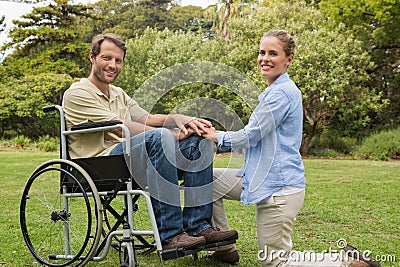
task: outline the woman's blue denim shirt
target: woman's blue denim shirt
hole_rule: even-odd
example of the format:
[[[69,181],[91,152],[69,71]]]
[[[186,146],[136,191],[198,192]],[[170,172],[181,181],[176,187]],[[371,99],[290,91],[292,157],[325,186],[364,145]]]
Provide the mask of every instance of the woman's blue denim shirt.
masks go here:
[[[235,152],[242,148],[245,160],[244,165],[236,175],[243,177],[243,190],[241,196],[241,201],[247,204],[252,204],[260,202],[286,186],[304,188],[306,183],[304,175],[304,168],[301,156],[299,151],[302,139],[303,116],[301,92],[286,72],[279,77],[262,93],[258,97],[259,103],[252,113],[248,124],[242,129],[238,131],[218,132],[218,148],[223,151],[232,148]]]

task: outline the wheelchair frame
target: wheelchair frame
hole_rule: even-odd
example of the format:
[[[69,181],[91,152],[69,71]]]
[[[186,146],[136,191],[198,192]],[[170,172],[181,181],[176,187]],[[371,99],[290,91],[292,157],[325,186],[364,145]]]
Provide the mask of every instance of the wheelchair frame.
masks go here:
[[[90,261],[101,261],[105,259],[111,247],[116,248],[120,254],[120,266],[134,267],[138,265],[136,257],[136,250],[142,249],[147,253],[157,250],[161,261],[192,255],[195,260],[199,251],[235,243],[236,239],[209,244],[193,249],[180,248],[163,251],[149,194],[136,184],[130,172],[130,134],[128,128],[119,121],[114,121],[94,123],[87,123],[75,126],[70,130],[66,130],[64,113],[62,107],[58,105],[43,107],[44,112],[58,111],[60,119],[60,159],[50,160],[42,164],[32,173],[27,182],[22,195],[20,207],[20,225],[25,242],[32,255],[42,264],[48,266],[83,266]],[[69,159],[67,137],[73,134],[82,134],[120,128],[125,134],[125,154],[118,156],[109,156],[75,159]],[[139,230],[135,228],[134,214],[138,209],[137,201],[141,195],[144,198],[152,229]],[[123,196],[124,200],[123,212],[119,213],[112,207],[111,202],[118,196]],[[107,212],[117,220],[113,226],[109,225]],[[148,242],[143,236],[153,236],[154,242]],[[103,223],[110,229],[107,233],[104,229]],[[110,164],[118,168],[109,168]],[[86,208],[82,208],[82,203]]]

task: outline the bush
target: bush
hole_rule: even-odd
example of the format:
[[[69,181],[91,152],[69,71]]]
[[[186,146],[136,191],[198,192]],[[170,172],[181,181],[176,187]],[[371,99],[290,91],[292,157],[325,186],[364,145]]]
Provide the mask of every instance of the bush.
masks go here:
[[[354,156],[365,159],[382,160],[396,159],[400,159],[400,128],[393,130],[388,130],[377,133],[370,136],[365,139],[360,146],[356,148],[354,152]]]
[[[40,137],[36,142],[35,145],[37,149],[44,152],[48,152],[57,151],[59,148],[59,142],[57,138],[51,137],[48,135]]]
[[[21,135],[20,135],[16,137],[12,140],[12,143],[17,147],[24,148],[29,146],[31,142],[31,139],[25,136]]]
[[[341,155],[349,155],[354,148],[357,141],[355,138],[339,136],[337,133],[331,132],[327,132],[329,133],[322,134],[313,138],[310,145],[310,154],[315,155],[322,156],[326,156],[333,157]]]

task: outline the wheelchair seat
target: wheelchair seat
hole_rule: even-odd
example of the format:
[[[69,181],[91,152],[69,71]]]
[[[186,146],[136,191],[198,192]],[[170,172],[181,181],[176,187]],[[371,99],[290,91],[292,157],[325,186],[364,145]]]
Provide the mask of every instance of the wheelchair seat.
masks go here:
[[[129,170],[126,164],[124,155],[112,155],[108,156],[105,156],[89,158],[84,158],[70,159],[79,165],[88,172],[88,173],[93,180],[96,186],[98,191],[110,191],[114,190],[117,183],[121,183],[120,190],[127,190],[126,183],[131,180],[131,175]],[[132,187],[136,189],[141,189],[132,178],[133,185]]]

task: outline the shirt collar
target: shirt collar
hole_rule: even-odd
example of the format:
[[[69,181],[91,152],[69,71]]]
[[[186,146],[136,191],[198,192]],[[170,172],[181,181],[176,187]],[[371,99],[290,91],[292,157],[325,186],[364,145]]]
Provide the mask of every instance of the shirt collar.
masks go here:
[[[263,98],[272,90],[269,89],[279,85],[280,84],[288,81],[289,80],[290,80],[289,76],[287,72],[285,72],[276,79],[272,84],[273,85],[268,86],[259,96],[259,101]]]
[[[289,73],[285,72],[276,79],[271,86],[277,85],[281,83],[283,83],[289,80],[290,79],[288,74]]]
[[[97,88],[90,80],[86,78],[82,78],[81,81],[88,88],[93,91],[98,95],[103,97],[107,99],[106,95]],[[111,102],[116,99],[118,94],[114,88],[113,84],[112,86],[111,84],[109,87],[109,95],[110,93],[109,101]]]

